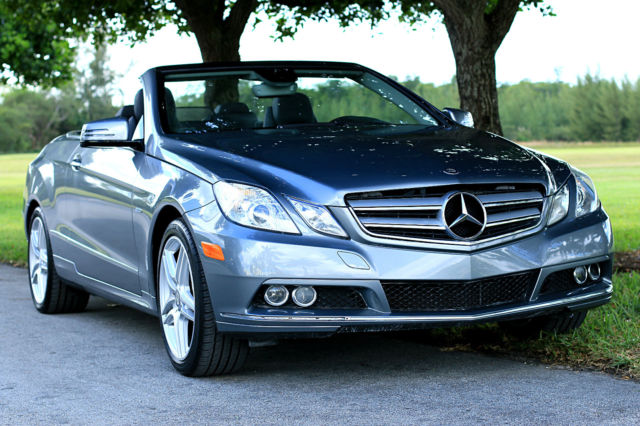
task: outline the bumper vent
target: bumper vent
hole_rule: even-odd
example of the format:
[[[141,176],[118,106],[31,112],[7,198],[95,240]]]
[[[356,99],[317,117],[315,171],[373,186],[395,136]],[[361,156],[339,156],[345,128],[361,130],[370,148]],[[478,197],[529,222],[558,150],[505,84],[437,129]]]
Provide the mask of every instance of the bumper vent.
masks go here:
[[[540,223],[544,205],[544,188],[538,185],[475,185],[420,188],[348,194],[345,198],[346,203],[350,207],[362,228],[368,233],[377,237],[433,242],[457,241],[446,229],[442,212],[444,203],[455,193],[462,192],[474,195],[482,204],[486,213],[486,225],[481,234],[474,238],[474,243],[534,228]]]
[[[522,303],[527,301],[531,294],[535,285],[539,274],[538,269],[527,272],[467,281],[382,281],[382,285],[392,312],[430,312],[463,311],[486,308],[504,304]]]

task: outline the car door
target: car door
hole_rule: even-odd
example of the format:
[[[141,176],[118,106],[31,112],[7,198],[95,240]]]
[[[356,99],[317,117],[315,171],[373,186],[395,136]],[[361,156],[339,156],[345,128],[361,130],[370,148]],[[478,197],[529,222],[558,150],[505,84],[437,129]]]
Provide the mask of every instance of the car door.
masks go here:
[[[73,251],[69,256],[81,278],[88,280],[90,285],[101,284],[117,287],[134,294],[140,294],[138,275],[137,254],[132,226],[132,191],[137,178],[137,169],[134,163],[135,156],[141,154],[129,146],[79,146],[72,156],[70,164],[72,172],[69,180],[71,196],[67,196],[65,203],[62,207],[69,235],[74,240]]]

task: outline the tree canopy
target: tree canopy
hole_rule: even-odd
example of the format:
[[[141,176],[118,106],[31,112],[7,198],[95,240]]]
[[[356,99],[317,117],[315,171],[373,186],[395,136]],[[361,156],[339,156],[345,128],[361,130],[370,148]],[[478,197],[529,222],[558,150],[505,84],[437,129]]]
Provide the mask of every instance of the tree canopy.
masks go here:
[[[272,18],[276,19],[279,38],[293,36],[307,19],[322,21],[332,18],[338,19],[342,26],[347,26],[356,21],[368,21],[373,25],[395,13],[399,13],[400,20],[413,25],[436,16],[442,17],[448,33],[456,63],[456,70],[461,108],[473,113],[477,127],[500,134],[502,130],[499,114],[495,69],[495,55],[511,26],[517,12],[525,8],[537,8],[544,14],[552,14],[552,9],[541,0],[432,0],[428,1],[406,0],[367,0],[347,1],[309,0],[278,0],[270,3],[267,10]]]
[[[307,19],[322,21],[335,17],[344,26],[367,19],[373,25],[396,11],[400,13],[400,19],[410,24],[424,21],[436,15],[441,16],[448,32],[456,63],[456,74],[461,108],[471,111],[479,128],[502,134],[499,112],[495,72],[495,55],[519,10],[528,7],[536,8],[549,15],[551,9],[540,0],[434,0],[428,1],[400,0],[115,0],[108,2],[93,0],[43,0],[39,2],[25,2],[21,0],[0,0],[0,18],[4,24],[0,38],[0,57],[5,77],[11,73],[24,83],[55,84],[70,77],[70,65],[74,49],[68,40],[91,36],[98,42],[126,37],[133,43],[143,40],[167,24],[176,24],[180,31],[193,33],[197,39],[203,61],[240,61],[239,48],[240,38],[251,15],[261,7],[277,22],[278,38],[293,36]],[[238,95],[233,91],[228,91],[231,98]]]

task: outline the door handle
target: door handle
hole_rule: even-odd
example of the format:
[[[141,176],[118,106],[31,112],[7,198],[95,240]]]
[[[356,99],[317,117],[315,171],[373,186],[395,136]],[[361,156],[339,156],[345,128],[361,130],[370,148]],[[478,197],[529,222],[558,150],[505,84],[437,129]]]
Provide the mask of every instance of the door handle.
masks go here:
[[[70,163],[72,170],[76,171],[81,167],[82,163],[82,159],[80,154],[76,154],[72,159]]]

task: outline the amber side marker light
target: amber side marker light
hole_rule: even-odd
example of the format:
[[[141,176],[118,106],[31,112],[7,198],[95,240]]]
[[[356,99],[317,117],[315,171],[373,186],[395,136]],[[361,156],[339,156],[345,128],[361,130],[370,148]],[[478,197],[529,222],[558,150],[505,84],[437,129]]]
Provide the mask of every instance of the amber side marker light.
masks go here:
[[[205,256],[211,258],[218,260],[224,261],[224,255],[222,249],[219,245],[214,244],[205,242],[202,242],[201,245]]]

